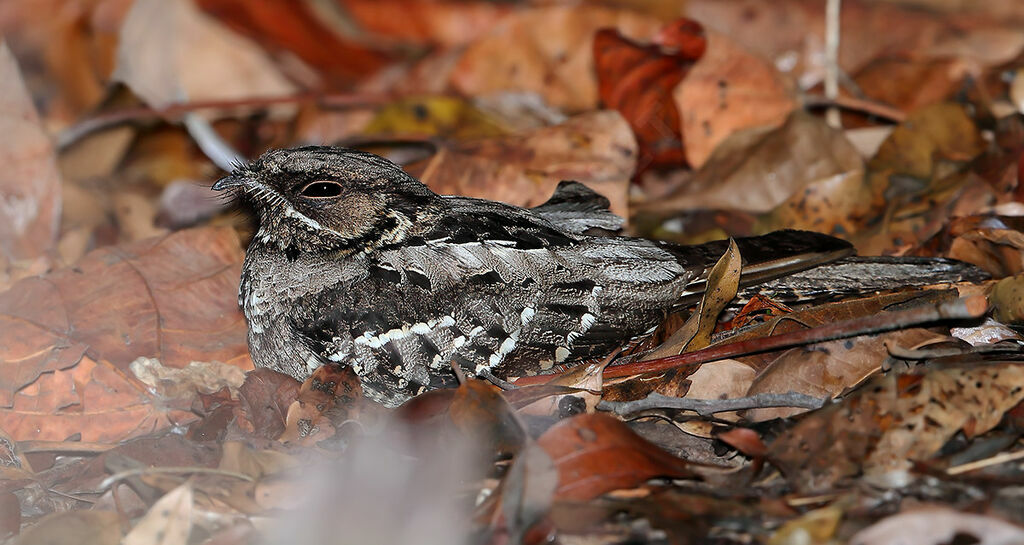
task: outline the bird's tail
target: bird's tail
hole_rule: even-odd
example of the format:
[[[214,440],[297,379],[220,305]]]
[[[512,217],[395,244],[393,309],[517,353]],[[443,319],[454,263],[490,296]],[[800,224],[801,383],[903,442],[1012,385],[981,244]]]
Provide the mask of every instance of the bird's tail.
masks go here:
[[[741,237],[735,239],[742,259],[743,267],[740,279],[740,287],[752,286],[800,272],[853,255],[855,251],[850,243],[834,237],[810,231],[783,230],[756,237]],[[681,297],[680,304],[685,305],[700,298],[706,288],[707,274],[728,248],[728,240],[721,240],[703,244],[690,246],[665,245],[666,249],[677,255],[681,261],[689,266],[700,264],[704,265],[704,271],[688,287]]]
[[[762,293],[781,302],[809,302],[931,285],[984,280],[989,275],[973,265],[949,259],[912,257],[857,257],[851,244],[835,237],[808,231],[783,230],[756,237],[735,238],[743,261],[739,299],[744,300],[756,293]],[[681,307],[698,301],[706,288],[707,273],[727,249],[728,241],[723,240],[694,246],[673,246],[669,249],[687,263],[703,263],[706,269],[688,288],[679,301]]]

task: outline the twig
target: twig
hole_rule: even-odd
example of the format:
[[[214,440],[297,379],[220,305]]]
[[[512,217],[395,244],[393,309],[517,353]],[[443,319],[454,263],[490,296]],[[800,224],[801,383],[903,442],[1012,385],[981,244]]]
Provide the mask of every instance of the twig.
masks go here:
[[[947,320],[962,320],[982,317],[987,309],[987,301],[984,296],[975,295],[941,303],[903,310],[886,312],[779,335],[718,345],[687,353],[644,362],[633,362],[607,368],[604,373],[604,379],[618,378],[640,374],[665,371],[686,366],[697,366],[707,362],[805,345],[858,336],[876,334]]]
[[[224,109],[244,107],[251,108],[265,108],[282,104],[290,104],[314,101],[330,108],[352,108],[385,104],[402,97],[383,94],[323,94],[311,92],[305,92],[290,95],[267,97],[249,97],[241,99],[198,101],[176,104],[160,109],[145,107],[125,108],[102,113],[82,121],[61,132],[57,138],[57,146],[60,151],[91,133],[114,126],[133,121],[180,117],[190,112],[211,109]]]
[[[821,408],[826,402],[828,398],[819,398],[793,391],[785,393],[762,393],[747,397],[727,399],[696,399],[669,397],[653,391],[645,399],[621,402],[609,401],[601,401],[598,405],[598,409],[610,411],[623,415],[651,409],[676,409],[693,411],[705,417],[722,412],[760,408],[781,407],[791,407],[811,409]]]
[[[966,354],[977,354],[1006,353],[1019,354],[1023,351],[1021,345],[982,345],[970,347],[966,349],[961,348],[913,349],[904,348],[886,342],[884,345],[891,356],[898,359],[907,360],[920,360],[935,359]]]
[[[59,441],[27,440],[29,441],[18,441],[18,450],[22,453],[53,452],[78,455],[93,454],[100,454],[108,451],[117,446],[117,443],[105,443],[70,441]]]
[[[166,467],[149,467],[132,469],[119,472],[103,480],[98,487],[98,491],[104,491],[116,482],[132,477],[148,474],[156,473],[179,474],[211,474],[235,478],[249,482],[256,482],[255,478],[249,475],[242,473],[215,468],[197,467],[186,467],[168,466]]]
[[[495,376],[489,369],[483,369],[477,376],[486,380],[495,386],[505,391],[518,389],[519,386]]]
[[[1015,452],[1003,453],[984,459],[951,467],[946,470],[947,475],[956,475],[988,467],[1021,459],[1024,459],[1024,450],[1020,450]]]
[[[826,98],[834,103],[839,96],[839,64],[838,55],[840,40],[840,14],[841,0],[826,0],[825,21],[825,70],[824,89]],[[838,109],[833,104],[826,112],[826,122],[835,129],[842,129],[841,120]]]
[[[227,172],[232,172],[237,168],[248,163],[247,159],[240,154],[217,133],[206,119],[193,112],[185,113],[183,121],[186,130],[206,156],[219,168]]]
[[[906,113],[899,109],[885,104],[870,100],[841,95],[833,99],[818,95],[805,95],[802,100],[802,104],[808,108],[837,106],[842,109],[855,111],[886,119],[898,123],[903,122],[907,117]]]

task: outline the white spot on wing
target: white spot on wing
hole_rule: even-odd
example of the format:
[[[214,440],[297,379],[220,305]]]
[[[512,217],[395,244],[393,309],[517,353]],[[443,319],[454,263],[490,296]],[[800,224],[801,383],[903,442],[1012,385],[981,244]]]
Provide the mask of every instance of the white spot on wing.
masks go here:
[[[517,345],[519,335],[519,331],[517,330],[504,340],[496,352],[491,354],[488,362],[490,367],[494,367],[500,364],[503,360]]]
[[[438,328],[451,327],[455,322],[454,317],[447,315],[439,319],[435,319],[410,325],[404,325],[400,328],[396,328],[379,335],[375,335],[374,332],[366,332],[354,339],[354,343],[376,349],[380,348],[389,342],[405,338],[413,334],[424,335]]]
[[[524,326],[528,324],[532,320],[536,313],[535,309],[531,307],[527,307],[522,310],[520,317],[521,319],[521,324]]]

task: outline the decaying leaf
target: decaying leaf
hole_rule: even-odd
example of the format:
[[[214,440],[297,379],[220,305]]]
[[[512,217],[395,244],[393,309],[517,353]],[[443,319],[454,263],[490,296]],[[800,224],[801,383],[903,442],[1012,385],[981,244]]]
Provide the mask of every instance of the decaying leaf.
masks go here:
[[[537,440],[537,444],[547,452],[558,471],[559,479],[555,494],[557,499],[582,501],[595,498],[613,490],[636,486],[653,477],[667,477],[684,478],[694,476],[687,462],[669,454],[637,435],[619,420],[604,414],[596,413],[579,415],[564,420],[553,426]]]
[[[57,242],[61,209],[60,177],[57,171],[52,144],[40,124],[40,120],[20,74],[17,62],[5,42],[0,42],[0,131],[4,136],[0,145],[0,161],[5,167],[0,179],[0,287],[8,285],[6,278],[13,262],[44,258]]]
[[[797,106],[791,84],[765,60],[747,51],[725,34],[708,30],[707,35],[707,51],[675,89],[674,96],[681,118],[681,128],[689,164],[699,168],[708,160],[717,145],[733,133],[746,128],[779,126]]]
[[[907,472],[912,462],[930,459],[958,431],[970,438],[992,429],[1002,418],[1004,413],[1024,400],[1024,366],[1016,362],[980,362],[963,366],[930,366],[874,378],[840,402],[807,415],[795,426],[769,446],[768,458],[782,471],[792,486],[803,491],[820,491],[825,490],[863,471],[874,483],[886,486],[903,486],[908,480]]]
[[[165,495],[153,505],[149,511],[122,540],[122,545],[186,545],[192,528],[192,518],[194,495],[191,484],[186,482]]]
[[[672,91],[694,63],[703,55],[706,45],[703,28],[697,21],[681,19],[662,29],[651,46],[638,44],[624,37],[615,29],[600,29],[594,37],[594,53],[599,95],[604,106],[619,111],[631,126],[637,138],[639,151],[638,176],[648,168],[682,166],[686,162],[678,111],[672,97]]]
[[[626,10],[617,10],[595,5],[566,6],[552,5],[525,10],[507,18],[494,28],[490,34],[469,46],[456,65],[451,81],[456,89],[467,95],[478,95],[505,90],[533,91],[542,95],[549,104],[574,112],[596,108],[598,99],[597,84],[593,70],[592,39],[597,29],[613,27],[628,37],[642,40],[652,36],[660,25],[659,20]]]
[[[558,482],[558,473],[549,455],[533,441],[529,441],[516,457],[503,484],[501,503],[503,515],[513,542],[517,542],[539,521],[547,514],[552,502]]]
[[[875,336],[863,336],[810,345],[785,351],[760,372],[749,386],[746,396],[762,393],[783,393],[794,391],[821,398],[831,398],[858,384],[883,368],[888,354],[887,345],[908,348],[915,348],[923,344],[949,338],[921,328],[911,328]],[[791,416],[805,411],[798,409],[771,408],[751,410],[744,416],[755,422]]]
[[[850,541],[851,545],[901,545],[905,543],[916,543],[922,545],[939,545],[958,540],[969,540],[980,545],[994,545],[1024,542],[1024,527],[995,517],[960,511],[937,505],[923,505],[886,518],[862,530],[853,536]]]
[[[92,511],[81,510],[53,513],[39,521],[31,528],[20,535],[15,542],[19,545],[29,545],[47,543],[74,543],[82,545],[115,545],[121,542],[121,532],[118,513],[111,511]]]
[[[366,76],[381,68],[390,58],[387,54],[346,39],[336,29],[332,29],[314,6],[283,0],[268,0],[255,3],[238,0],[198,0],[196,6],[244,34],[272,49],[283,49],[291,52],[320,71],[331,84],[337,85],[358,76]]]
[[[295,87],[279,73],[263,52],[251,41],[230,31],[215,20],[201,12],[192,2],[185,0],[141,0],[134,3],[121,29],[116,69],[112,78],[126,84],[152,107],[159,108],[190,100],[239,99],[255,96],[277,96],[294,93]]]
[[[347,421],[358,419],[360,407],[364,402],[362,388],[358,377],[350,366],[324,365],[317,369],[300,386],[294,401],[288,407],[285,419],[285,428],[278,440],[283,441],[297,441],[301,444],[312,445],[334,436],[340,426]]]
[[[487,139],[443,148],[420,169],[420,179],[438,193],[490,198],[521,206],[535,206],[547,200],[561,180],[573,180],[582,182],[610,200],[612,211],[626,216],[626,194],[636,161],[636,143],[629,127],[617,112],[599,111],[577,116],[560,125],[536,130],[525,134]]]
[[[19,439],[64,439],[79,433],[84,440],[112,440],[143,433],[163,418],[159,416],[163,404],[150,404],[152,396],[144,384],[133,379],[128,365],[139,357],[157,358],[164,366],[182,368],[194,360],[224,362],[244,369],[252,367],[245,338],[245,325],[235,300],[241,257],[236,234],[226,227],[182,231],[163,238],[93,251],[73,267],[57,271],[45,277],[25,279],[0,296],[0,377],[0,426]]]
[[[716,327],[719,315],[737,294],[742,265],[741,255],[735,240],[730,239],[728,248],[708,273],[707,288],[696,310],[683,325],[661,346],[643,357],[642,361],[650,360],[681,353],[687,350],[696,350],[707,347],[711,341],[711,336]]]
[[[721,143],[688,183],[667,199],[647,204],[652,210],[720,209],[765,212],[783,203],[797,192],[814,183],[848,177],[855,178],[863,176],[864,164],[859,154],[840,132],[830,128],[822,121],[804,112],[794,112],[780,128],[769,130],[758,128],[734,133]]]

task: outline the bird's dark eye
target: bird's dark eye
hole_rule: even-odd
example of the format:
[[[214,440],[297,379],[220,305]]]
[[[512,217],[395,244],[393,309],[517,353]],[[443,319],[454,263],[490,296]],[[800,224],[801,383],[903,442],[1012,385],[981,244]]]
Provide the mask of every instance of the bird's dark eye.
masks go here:
[[[342,188],[339,183],[331,181],[316,181],[306,185],[301,191],[301,196],[309,198],[329,198],[339,196],[342,192]]]

